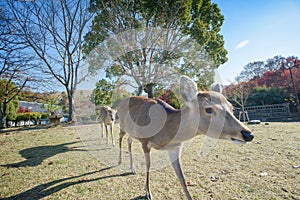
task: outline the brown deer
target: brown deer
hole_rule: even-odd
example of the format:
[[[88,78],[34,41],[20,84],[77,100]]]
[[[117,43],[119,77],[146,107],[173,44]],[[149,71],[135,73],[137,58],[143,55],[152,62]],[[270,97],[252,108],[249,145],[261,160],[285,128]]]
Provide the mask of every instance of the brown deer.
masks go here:
[[[119,145],[120,149],[119,160],[121,164],[122,154],[122,139],[126,132],[129,133],[128,143],[128,147],[130,155],[130,166],[133,173],[136,173],[133,165],[131,147],[133,137],[141,142],[146,162],[146,199],[152,199],[149,183],[150,171],[150,151],[152,147],[159,150],[167,150],[174,169],[188,200],[192,200],[181,167],[180,158],[182,142],[190,139],[199,134],[204,134],[214,138],[225,139],[239,144],[243,144],[247,142],[252,141],[254,137],[250,130],[242,123],[234,117],[232,106],[222,94],[213,91],[197,92],[197,87],[195,82],[186,76],[182,76],[180,80],[180,89],[181,95],[186,104],[180,109],[175,109],[161,100],[157,99],[151,99],[144,97],[130,97],[123,100],[120,104],[117,112],[120,122],[120,136]]]
[[[104,129],[105,127],[106,135],[106,143],[109,144],[108,133],[108,127],[109,125],[110,129],[112,143],[113,147],[115,145],[113,131],[113,126],[114,124],[116,111],[108,106],[103,106],[96,110],[98,111],[97,113],[99,116],[99,121],[102,127],[102,138],[104,138]]]

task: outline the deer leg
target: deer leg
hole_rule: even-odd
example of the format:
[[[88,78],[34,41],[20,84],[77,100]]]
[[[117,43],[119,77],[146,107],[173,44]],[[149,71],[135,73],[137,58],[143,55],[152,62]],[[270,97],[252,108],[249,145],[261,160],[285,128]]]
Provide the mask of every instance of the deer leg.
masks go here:
[[[121,130],[120,129],[119,138],[119,164],[121,164],[122,160],[122,140],[124,136],[124,135],[127,133],[123,131]]]
[[[104,123],[101,123],[102,131],[102,138],[104,138]]]
[[[146,177],[146,198],[147,200],[151,200],[152,198],[151,192],[150,189],[150,163],[151,165],[150,160],[150,148],[148,148],[147,143],[148,145],[147,141],[146,143],[143,143],[143,149],[145,157],[146,165],[146,174],[147,172]]]
[[[103,126],[105,126],[106,134],[106,144],[109,144],[108,135],[108,129],[106,124]]]
[[[128,143],[128,149],[130,156],[130,168],[133,174],[136,174],[135,168],[133,162],[132,147],[132,141],[133,141],[131,137],[129,136],[127,141]]]
[[[184,190],[186,196],[188,200],[192,200],[192,198],[188,190],[186,183],[181,166],[180,160],[180,156],[181,150],[180,148],[175,148],[177,149],[171,150],[169,152],[169,156],[172,163],[172,165],[181,184]]]
[[[113,129],[113,124],[111,124],[110,127],[111,137],[112,141],[112,145],[115,146],[114,138]]]

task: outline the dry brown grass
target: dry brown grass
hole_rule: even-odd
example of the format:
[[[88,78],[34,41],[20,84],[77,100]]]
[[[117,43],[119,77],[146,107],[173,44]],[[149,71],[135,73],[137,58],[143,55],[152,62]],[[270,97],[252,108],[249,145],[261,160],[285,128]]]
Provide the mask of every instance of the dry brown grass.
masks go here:
[[[96,125],[84,125],[75,127],[58,127],[46,129],[26,130],[17,130],[0,134],[0,199],[101,199],[105,200],[134,199],[141,199],[144,194],[145,176],[143,172],[143,159],[139,157],[141,153],[139,143],[134,141],[134,148],[137,164],[138,173],[134,175],[129,174],[128,154],[124,153],[124,165],[117,166],[118,154],[118,148],[104,144],[105,140],[98,138]],[[200,150],[204,137],[197,137],[187,148],[182,157],[183,168],[187,180],[195,184],[188,188],[195,199],[300,199],[300,123],[270,123],[270,125],[263,124],[250,126],[255,134],[255,140],[250,144],[239,146],[226,141],[218,141],[216,145],[207,155],[200,155]],[[164,165],[151,173],[151,185],[153,197],[157,199],[185,199],[182,189],[172,168],[168,165]],[[157,165],[158,161],[154,161],[153,165]],[[127,144],[124,140],[124,149]]]

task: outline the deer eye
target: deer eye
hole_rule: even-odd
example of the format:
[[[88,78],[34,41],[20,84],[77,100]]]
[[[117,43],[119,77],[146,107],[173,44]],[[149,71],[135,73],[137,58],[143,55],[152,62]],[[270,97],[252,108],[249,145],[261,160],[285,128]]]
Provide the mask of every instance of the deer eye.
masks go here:
[[[211,114],[213,113],[213,109],[211,108],[207,108],[205,109],[206,113]]]

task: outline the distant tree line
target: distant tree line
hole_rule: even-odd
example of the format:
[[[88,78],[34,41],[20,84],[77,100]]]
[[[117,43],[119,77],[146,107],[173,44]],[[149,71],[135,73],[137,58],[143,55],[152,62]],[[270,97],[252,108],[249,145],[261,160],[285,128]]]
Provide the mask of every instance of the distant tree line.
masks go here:
[[[6,98],[10,98],[13,94],[13,99],[7,103],[6,114],[4,121],[3,114],[3,110],[0,114],[1,121],[0,128],[5,128],[13,125],[12,124],[18,125],[20,121],[28,122],[30,121],[36,124],[42,119],[46,119],[58,110],[60,109],[66,114],[68,107],[66,94],[63,92],[53,92],[51,93],[47,92],[41,93],[37,92],[33,92],[28,89],[20,92],[16,95],[14,93],[6,95]],[[32,112],[32,108],[21,106],[20,101],[31,102],[39,103],[43,109],[48,111],[46,113],[42,112]],[[5,93],[1,92],[2,87],[0,87],[0,105],[2,105],[5,98]],[[1,84],[1,79],[0,82]]]
[[[298,98],[300,98],[300,60],[294,56],[286,57],[278,56],[277,56],[266,61],[251,62],[245,66],[240,74],[236,78],[236,82],[230,85],[225,88],[225,94],[234,105],[238,107],[265,105],[274,104],[289,103],[291,109],[293,113],[297,111],[294,91],[292,86],[290,70],[285,67],[287,63],[292,61],[294,65],[292,69],[291,68],[294,82],[296,86]]]

